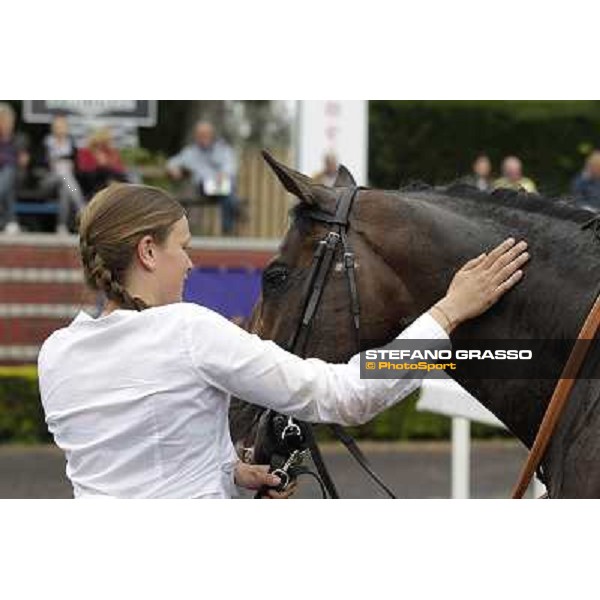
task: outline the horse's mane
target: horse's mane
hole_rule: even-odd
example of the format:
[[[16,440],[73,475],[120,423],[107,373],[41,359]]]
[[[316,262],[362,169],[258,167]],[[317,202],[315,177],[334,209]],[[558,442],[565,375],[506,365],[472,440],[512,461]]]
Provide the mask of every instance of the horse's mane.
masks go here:
[[[535,250],[535,256],[544,258],[536,262],[536,268],[528,271],[527,279],[512,298],[516,299],[527,290],[544,289],[550,282],[558,280],[569,281],[569,285],[558,285],[540,308],[539,315],[544,315],[544,325],[552,324],[556,334],[572,331],[572,323],[580,320],[579,307],[586,305],[590,297],[598,294],[598,286],[594,274],[600,266],[600,253],[598,249],[600,214],[575,205],[566,198],[549,198],[536,194],[504,189],[488,193],[463,183],[455,183],[443,188],[421,189],[417,191],[403,189],[394,193],[400,202],[400,197],[418,206],[423,204],[444,211],[433,217],[440,228],[447,227],[445,219],[450,213],[471,222],[463,227],[460,220],[454,221],[455,239],[463,234],[471,238],[479,236],[472,224],[481,223],[481,235],[495,235],[497,240],[508,235],[526,239]],[[506,315],[517,321],[521,309],[517,303],[509,302]],[[590,224],[593,234],[581,230],[584,224]],[[561,307],[572,306],[569,317]]]
[[[491,192],[481,191],[475,187],[461,182],[453,183],[442,188],[426,186],[420,182],[418,187],[411,184],[401,188],[397,193],[407,193],[411,195],[421,195],[454,199],[469,200],[480,207],[482,204],[487,205],[492,209],[503,208],[537,214],[561,220],[577,223],[584,223],[597,216],[595,212],[582,207],[576,206],[571,198],[567,197],[550,198],[541,195],[507,189],[498,189]]]
[[[461,200],[461,212],[469,212],[469,205],[462,201],[471,201],[474,209],[479,213],[482,205],[489,206],[492,212],[497,209],[506,209],[541,215],[560,220],[582,224],[599,215],[594,211],[575,205],[573,199],[567,196],[559,197],[547,197],[542,195],[500,188],[490,192],[482,191],[471,185],[461,182],[455,182],[443,187],[435,187],[421,181],[413,181],[397,190],[386,190],[386,194],[406,195],[427,198],[432,200],[439,199]],[[300,226],[310,224],[310,212],[315,208],[311,205],[301,201],[289,209],[289,217]]]

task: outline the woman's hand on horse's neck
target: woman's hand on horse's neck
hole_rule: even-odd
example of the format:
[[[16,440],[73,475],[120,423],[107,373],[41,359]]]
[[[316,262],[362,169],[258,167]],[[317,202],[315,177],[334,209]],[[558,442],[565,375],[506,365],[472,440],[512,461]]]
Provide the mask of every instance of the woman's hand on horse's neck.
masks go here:
[[[517,244],[513,238],[508,238],[489,253],[484,253],[466,263],[455,275],[444,298],[434,305],[428,312],[449,334],[461,323],[482,314],[493,305],[523,277],[521,267],[529,260],[529,255],[526,251],[527,245],[523,240]]]

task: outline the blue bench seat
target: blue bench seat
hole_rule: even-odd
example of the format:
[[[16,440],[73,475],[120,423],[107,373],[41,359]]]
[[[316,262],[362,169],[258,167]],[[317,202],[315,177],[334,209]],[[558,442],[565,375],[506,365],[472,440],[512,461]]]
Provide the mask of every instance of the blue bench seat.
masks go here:
[[[59,210],[59,205],[57,201],[34,202],[26,201],[28,202],[18,201],[15,205],[15,211],[17,215],[57,215]]]

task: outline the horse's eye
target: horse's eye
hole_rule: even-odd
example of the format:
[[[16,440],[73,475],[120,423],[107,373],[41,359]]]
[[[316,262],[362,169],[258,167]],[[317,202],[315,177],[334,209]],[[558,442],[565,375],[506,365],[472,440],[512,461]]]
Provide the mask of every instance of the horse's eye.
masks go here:
[[[281,286],[287,281],[288,275],[288,271],[286,267],[282,266],[275,266],[263,272],[263,285],[267,288],[272,289],[276,289]]]

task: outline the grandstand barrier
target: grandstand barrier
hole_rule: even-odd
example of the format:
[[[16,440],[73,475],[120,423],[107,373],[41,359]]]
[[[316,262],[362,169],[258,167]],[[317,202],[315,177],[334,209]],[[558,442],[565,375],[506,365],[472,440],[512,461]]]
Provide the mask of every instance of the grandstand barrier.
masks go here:
[[[54,330],[66,326],[82,308],[93,314],[101,307],[103,300],[85,288],[78,255],[78,236],[57,236],[53,234],[28,234],[12,235],[0,234],[0,364],[26,364],[35,362],[42,343]],[[193,238],[190,247],[190,254],[195,267],[186,284],[185,300],[203,304],[238,322],[247,318],[259,293],[262,270],[276,251],[279,240],[239,238]]]

